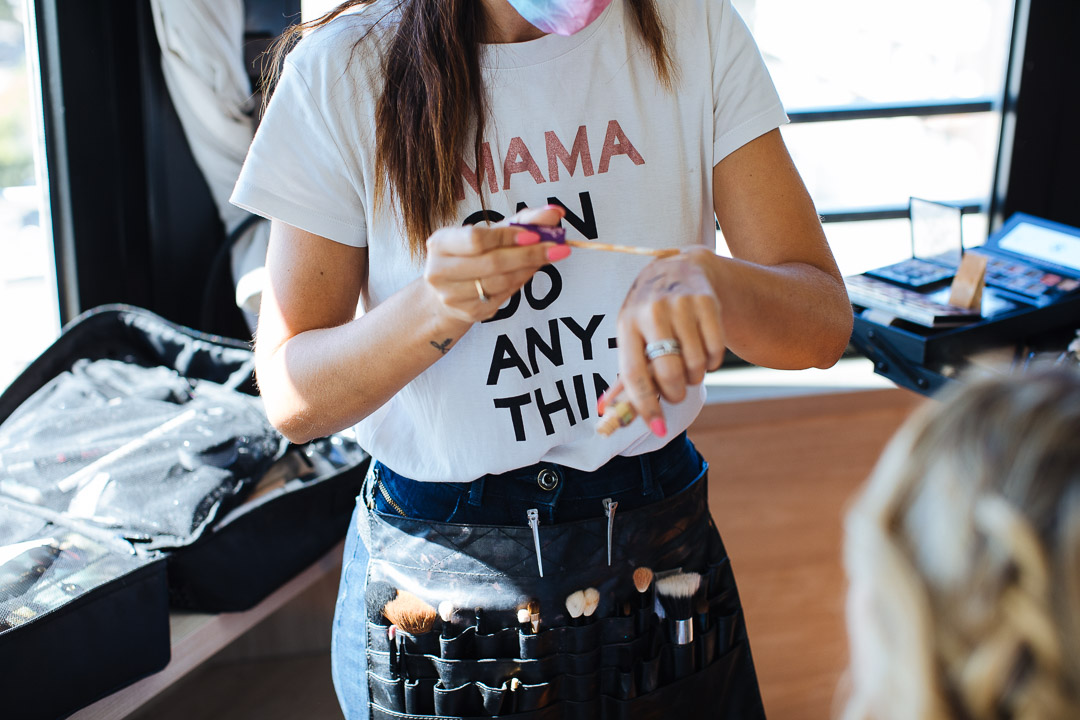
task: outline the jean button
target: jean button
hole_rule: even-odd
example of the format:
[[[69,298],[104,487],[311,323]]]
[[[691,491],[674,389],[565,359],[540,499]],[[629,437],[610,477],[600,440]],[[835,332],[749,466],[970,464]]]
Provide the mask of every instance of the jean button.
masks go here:
[[[546,491],[551,491],[557,487],[559,480],[557,473],[549,469],[542,469],[537,477],[537,482],[540,488]]]

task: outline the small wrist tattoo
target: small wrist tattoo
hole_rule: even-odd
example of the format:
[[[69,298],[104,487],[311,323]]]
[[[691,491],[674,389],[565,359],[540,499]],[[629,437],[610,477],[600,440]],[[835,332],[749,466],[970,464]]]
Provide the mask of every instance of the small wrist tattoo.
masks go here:
[[[441,354],[445,355],[448,351],[449,347],[452,343],[452,339],[448,338],[441,343],[438,343],[434,341],[430,341],[430,344],[434,347],[439,350]]]

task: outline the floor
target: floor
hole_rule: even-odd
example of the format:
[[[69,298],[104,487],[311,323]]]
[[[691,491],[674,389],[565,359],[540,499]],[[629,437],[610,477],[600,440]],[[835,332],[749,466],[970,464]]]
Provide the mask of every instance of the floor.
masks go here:
[[[904,391],[875,391],[853,394],[709,406],[692,429],[692,436],[710,464],[710,502],[737,574],[766,708],[771,720],[820,720],[835,716],[837,690],[847,659],[843,612],[845,584],[840,558],[842,514],[851,496],[868,473],[886,441],[920,399]],[[135,716],[135,720],[274,719],[341,720],[330,678],[328,654],[323,650],[334,589],[332,579],[300,597],[292,613],[255,630],[221,653],[217,662],[201,669]],[[296,653],[268,660],[283,645],[296,649]]]

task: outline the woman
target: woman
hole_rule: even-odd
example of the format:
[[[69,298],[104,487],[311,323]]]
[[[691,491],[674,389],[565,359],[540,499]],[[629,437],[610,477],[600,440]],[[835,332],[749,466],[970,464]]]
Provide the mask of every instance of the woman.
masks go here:
[[[385,0],[353,0],[321,19],[288,56],[232,200],[274,220],[266,267],[272,280],[263,300],[256,343],[257,374],[269,417],[291,440],[305,441],[353,426],[376,461],[349,537],[335,627],[334,680],[347,716],[364,716],[368,704],[363,597],[365,583],[393,564],[355,539],[394,515],[463,527],[531,528],[538,577],[546,560],[546,538],[608,515],[608,566],[633,569],[649,559],[612,546],[616,534],[645,510],[667,511],[703,478],[704,464],[683,433],[703,405],[703,373],[719,366],[726,346],[750,362],[780,368],[828,367],[840,356],[850,334],[851,310],[817,216],[776,129],[787,119],[757,49],[728,0]],[[683,251],[659,260],[558,245],[510,222],[564,227],[571,238]],[[737,665],[737,687],[712,704],[721,717],[761,716],[748,647]],[[605,438],[595,432],[596,409],[617,397],[628,401],[642,420]],[[734,258],[713,253],[715,213]],[[548,602],[541,614],[540,627],[571,622]],[[603,599],[618,612],[625,583]],[[672,550],[671,568],[698,564]],[[728,603],[736,599],[732,579],[724,579]],[[515,590],[554,594],[548,584]],[[642,695],[640,676],[625,696]]]
[[[1080,442],[1080,378],[1074,369],[978,380],[917,413],[893,439],[848,517],[845,553],[850,585],[848,620],[851,644],[853,692],[844,718],[883,720],[1053,720],[1080,717]]]

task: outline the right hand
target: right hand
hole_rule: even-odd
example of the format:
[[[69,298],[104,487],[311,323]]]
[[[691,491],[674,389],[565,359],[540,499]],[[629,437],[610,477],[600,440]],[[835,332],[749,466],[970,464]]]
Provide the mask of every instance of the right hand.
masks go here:
[[[442,228],[428,238],[424,279],[443,312],[448,316],[471,323],[488,319],[543,266],[563,259],[570,254],[570,246],[540,241],[536,233],[509,226],[510,222],[555,226],[563,219],[565,212],[561,207],[549,205],[538,209],[525,209],[495,226],[470,226]],[[478,279],[488,302],[482,302],[477,284]]]

